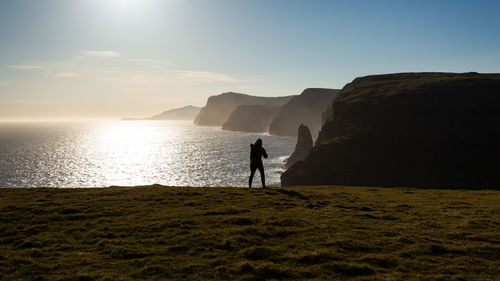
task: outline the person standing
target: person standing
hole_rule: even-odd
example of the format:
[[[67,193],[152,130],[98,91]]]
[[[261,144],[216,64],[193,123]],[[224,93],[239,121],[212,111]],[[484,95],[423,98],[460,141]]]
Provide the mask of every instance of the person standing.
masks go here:
[[[261,177],[262,185],[263,188],[266,188],[265,183],[265,177],[263,164],[262,159],[262,157],[267,158],[268,156],[265,150],[262,146],[262,140],[258,138],[255,144],[250,144],[251,149],[250,154],[250,168],[251,172],[249,180],[249,188],[251,188],[253,179],[256,169],[258,169],[260,173]]]

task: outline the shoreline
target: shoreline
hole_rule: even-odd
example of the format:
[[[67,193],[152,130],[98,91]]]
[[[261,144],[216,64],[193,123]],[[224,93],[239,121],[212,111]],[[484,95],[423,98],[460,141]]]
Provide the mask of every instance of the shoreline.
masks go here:
[[[135,185],[123,185],[97,186],[83,187],[85,186],[73,187],[64,186],[58,187],[47,187],[43,186],[31,187],[16,187],[0,186],[0,191],[6,189],[44,189],[48,190],[52,189],[57,190],[91,190],[114,189],[143,188],[189,188],[212,189],[223,189],[232,188],[237,189],[264,190],[269,191],[279,189],[292,189],[296,188],[300,189],[305,188],[341,188],[364,189],[404,189],[413,190],[446,191],[500,191],[500,187],[477,187],[472,188],[468,187],[417,187],[395,186],[353,186],[331,185],[308,185],[288,186],[266,185],[267,189],[263,189],[258,181],[257,185],[250,188],[246,186],[181,186],[157,184]],[[259,179],[257,174],[257,176],[257,182]]]

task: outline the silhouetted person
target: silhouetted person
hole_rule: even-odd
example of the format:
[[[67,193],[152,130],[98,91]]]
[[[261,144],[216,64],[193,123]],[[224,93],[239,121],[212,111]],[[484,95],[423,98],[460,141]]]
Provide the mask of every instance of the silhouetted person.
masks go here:
[[[262,146],[262,140],[258,139],[255,144],[250,144],[251,149],[250,156],[250,168],[251,172],[249,180],[249,186],[251,189],[253,179],[256,169],[258,169],[260,173],[263,188],[266,188],[265,183],[265,177],[263,164],[262,160],[262,156],[265,158],[269,157],[268,156],[265,150]]]

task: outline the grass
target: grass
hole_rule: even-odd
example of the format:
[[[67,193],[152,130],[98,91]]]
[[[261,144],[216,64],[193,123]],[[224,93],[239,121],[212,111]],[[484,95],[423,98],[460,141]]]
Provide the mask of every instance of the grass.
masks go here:
[[[500,191],[426,190],[395,188],[317,187],[276,188],[269,190],[234,188],[205,188],[145,186],[141,187],[115,187],[100,189],[0,189],[0,280],[67,280],[196,279],[261,280],[279,279],[423,280],[500,280]]]

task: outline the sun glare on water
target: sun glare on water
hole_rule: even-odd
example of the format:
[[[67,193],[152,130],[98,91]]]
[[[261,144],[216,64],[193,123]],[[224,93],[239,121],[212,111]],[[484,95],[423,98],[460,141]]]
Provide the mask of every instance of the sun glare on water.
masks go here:
[[[98,135],[95,139],[97,141],[96,146],[98,148],[96,152],[106,156],[105,158],[110,162],[103,166],[108,170],[103,173],[107,177],[107,181],[111,183],[117,183],[130,181],[132,176],[129,172],[130,168],[135,167],[142,170],[141,173],[147,176],[152,170],[156,169],[155,165],[158,161],[157,157],[161,156],[168,158],[175,150],[174,146],[165,145],[165,138],[169,135],[168,128],[160,128],[153,123],[149,124],[142,122],[110,122],[103,125],[100,129]],[[154,149],[160,148],[160,151]]]

